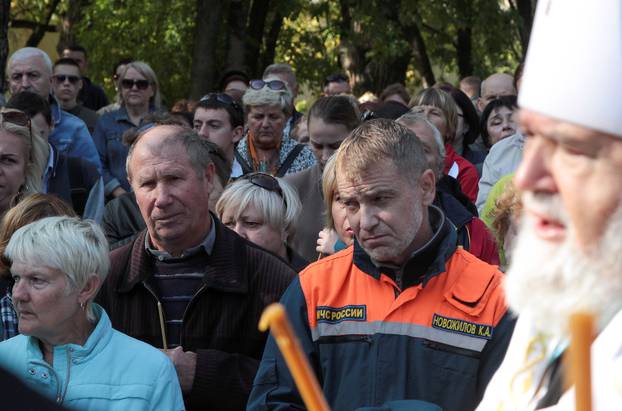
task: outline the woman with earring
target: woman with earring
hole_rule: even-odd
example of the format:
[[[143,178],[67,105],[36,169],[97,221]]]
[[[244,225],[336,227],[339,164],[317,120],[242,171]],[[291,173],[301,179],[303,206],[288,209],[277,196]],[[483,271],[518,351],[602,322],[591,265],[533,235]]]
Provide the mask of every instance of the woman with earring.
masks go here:
[[[13,281],[12,298],[18,318],[19,335],[0,343],[0,364],[32,388],[71,410],[184,410],[184,405],[176,371],[171,361],[157,349],[113,329],[109,317],[103,309],[93,301],[108,272],[110,264],[108,244],[100,227],[93,221],[64,216],[44,218],[21,228],[14,233],[4,251],[4,256],[9,263]]]

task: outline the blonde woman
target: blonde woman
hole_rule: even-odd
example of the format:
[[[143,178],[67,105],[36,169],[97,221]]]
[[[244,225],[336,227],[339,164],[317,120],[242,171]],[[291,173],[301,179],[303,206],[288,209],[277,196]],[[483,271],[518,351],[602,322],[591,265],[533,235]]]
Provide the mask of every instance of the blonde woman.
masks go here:
[[[293,225],[300,213],[301,207],[300,201],[296,192],[289,184],[282,180],[265,173],[252,173],[246,175],[227,186],[216,204],[216,211],[223,224],[244,238],[279,256],[289,263],[296,271],[301,271],[309,263],[287,246],[287,242],[293,231]]]

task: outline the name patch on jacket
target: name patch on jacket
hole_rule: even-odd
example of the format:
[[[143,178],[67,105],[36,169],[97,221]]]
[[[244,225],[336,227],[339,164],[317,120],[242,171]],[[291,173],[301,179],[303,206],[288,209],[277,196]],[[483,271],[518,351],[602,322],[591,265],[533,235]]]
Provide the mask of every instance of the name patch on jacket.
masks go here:
[[[464,320],[445,317],[434,313],[432,321],[432,327],[438,329],[454,332],[474,337],[486,339],[490,340],[492,338],[494,327],[488,325],[472,323]]]
[[[349,305],[342,307],[336,307],[320,306],[316,308],[316,318],[317,322],[332,323],[338,323],[344,321],[366,321],[366,305]]]

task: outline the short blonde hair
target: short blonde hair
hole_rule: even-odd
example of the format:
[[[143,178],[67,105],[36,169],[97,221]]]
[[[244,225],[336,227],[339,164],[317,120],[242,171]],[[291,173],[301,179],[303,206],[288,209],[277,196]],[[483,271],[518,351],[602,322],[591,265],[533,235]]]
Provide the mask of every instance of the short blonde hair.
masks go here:
[[[252,183],[249,178],[242,177],[227,186],[215,206],[217,215],[221,218],[226,210],[231,211],[237,221],[249,205],[254,206],[260,213],[264,222],[275,229],[284,231],[288,238],[294,233],[294,224],[300,214],[302,206],[296,190],[288,183],[282,179],[266,175],[278,182],[282,195]]]
[[[355,129],[351,133],[342,143],[336,154],[336,173],[343,176],[349,180],[355,179],[383,159],[392,161],[397,168],[399,174],[414,182],[428,167],[423,145],[413,132],[406,127],[392,120],[384,119],[376,119],[365,122]]]
[[[54,216],[41,219],[20,228],[13,234],[5,250],[5,256],[12,262],[27,262],[32,265],[47,267],[61,271],[66,275],[68,287],[75,290],[81,290],[86,284],[91,274],[95,274],[100,278],[102,285],[107,276],[110,265],[108,243],[102,230],[97,223],[91,220],[82,220],[76,217],[60,216]],[[92,306],[92,301],[87,301],[86,306],[87,318],[92,322],[97,321]]]
[[[447,141],[452,141],[454,140],[458,122],[458,115],[457,106],[450,94],[438,88],[429,88],[422,91],[410,101],[409,106],[411,109],[415,106],[424,105],[436,107],[440,109],[443,113],[447,124],[447,135],[442,137]]]
[[[336,186],[336,155],[332,155],[325,164],[322,176],[322,190],[326,212],[325,220],[326,228],[334,229],[334,219],[332,215],[332,204],[335,198]]]
[[[258,90],[249,87],[245,92],[242,99],[245,113],[247,116],[253,106],[275,106],[280,108],[288,119],[292,115],[293,105],[292,95],[287,88],[280,90],[273,90],[266,86]]]

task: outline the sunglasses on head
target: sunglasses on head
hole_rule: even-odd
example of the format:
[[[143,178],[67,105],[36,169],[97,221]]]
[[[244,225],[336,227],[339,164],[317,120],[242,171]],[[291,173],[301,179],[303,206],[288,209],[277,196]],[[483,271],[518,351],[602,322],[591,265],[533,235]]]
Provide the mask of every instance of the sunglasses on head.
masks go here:
[[[249,84],[250,88],[255,90],[259,90],[267,86],[270,90],[286,90],[286,85],[283,81],[279,80],[275,80],[265,81],[261,79],[250,80]]]
[[[68,75],[54,75],[53,78],[59,83],[64,83],[67,79],[71,84],[75,85],[80,80],[80,76]]]
[[[268,174],[262,173],[250,173],[243,176],[242,177],[243,180],[248,180],[252,184],[256,186],[260,187],[269,191],[277,193],[280,197],[284,199],[282,190],[277,180],[272,176]]]
[[[10,123],[18,126],[25,127],[30,127],[30,119],[26,113],[19,111],[7,111],[5,112],[0,112],[0,118],[2,119],[2,123]]]
[[[148,80],[144,80],[140,79],[141,80],[129,79],[122,79],[121,82],[121,86],[125,89],[132,89],[135,85],[137,89],[141,90],[145,90],[149,87],[150,83]]]
[[[232,106],[235,108],[239,108],[238,102],[226,93],[209,93],[201,98],[199,101],[200,102],[214,101],[214,100],[223,104]]]
[[[29,132],[30,137],[32,140],[32,135],[31,122],[30,117],[22,111],[0,111],[0,125],[7,123],[22,127],[27,127]]]

